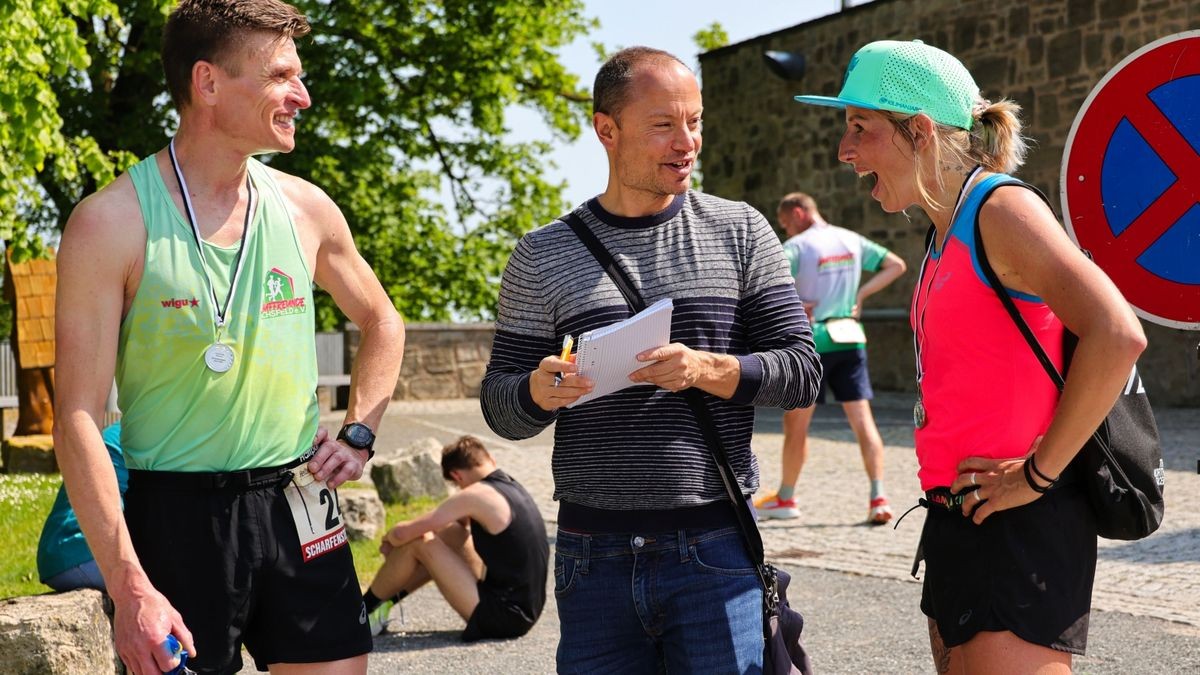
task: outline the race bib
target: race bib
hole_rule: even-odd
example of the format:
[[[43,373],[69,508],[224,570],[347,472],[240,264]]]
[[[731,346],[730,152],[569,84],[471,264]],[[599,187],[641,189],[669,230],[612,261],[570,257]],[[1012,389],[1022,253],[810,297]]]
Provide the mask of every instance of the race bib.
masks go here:
[[[302,558],[305,563],[347,544],[347,536],[338,503],[336,490],[331,490],[324,481],[315,481],[301,465],[291,483],[284,489],[299,539]]]
[[[866,338],[865,333],[861,323],[852,318],[839,318],[825,321],[825,326],[830,339],[833,343],[846,344],[866,343]]]

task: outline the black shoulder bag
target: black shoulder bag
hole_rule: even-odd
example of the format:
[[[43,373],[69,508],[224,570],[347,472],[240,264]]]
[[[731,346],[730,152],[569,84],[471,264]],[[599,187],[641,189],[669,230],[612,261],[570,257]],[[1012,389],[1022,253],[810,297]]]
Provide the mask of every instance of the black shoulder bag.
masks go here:
[[[1134,540],[1144,538],[1158,529],[1164,516],[1164,491],[1165,475],[1158,430],[1149,402],[1135,365],[1123,391],[1106,417],[1072,462],[1081,468],[1088,496],[1095,515],[1098,535],[1107,539]],[[974,234],[979,265],[992,288],[1043,367],[1061,393],[1066,372],[1078,338],[1064,328],[1064,373],[1060,374],[1022,317],[987,260],[977,214],[974,225]],[[1034,189],[1045,202],[1046,197],[1030,185],[1013,183]]]
[[[723,444],[700,390],[691,387],[682,393],[697,419],[736,515],[743,541],[764,588],[763,617],[764,655],[764,673],[771,675],[812,674],[812,666],[802,643],[803,615],[791,608],[786,595],[791,575],[765,562],[762,539],[749,505],[742,494]],[[576,214],[570,213],[562,218],[586,246],[620,291],[635,313],[645,309],[645,303],[624,271],[617,266],[611,254]]]

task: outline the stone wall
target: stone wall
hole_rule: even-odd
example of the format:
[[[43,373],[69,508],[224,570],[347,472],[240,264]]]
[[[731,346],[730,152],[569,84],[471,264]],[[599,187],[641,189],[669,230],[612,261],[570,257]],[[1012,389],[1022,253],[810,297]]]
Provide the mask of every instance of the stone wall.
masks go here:
[[[443,323],[414,323],[406,325],[406,334],[403,366],[393,398],[427,400],[479,397],[481,380],[489,358],[494,330],[492,323],[449,324]],[[347,363],[351,363],[358,347],[359,335],[356,326],[347,326],[346,334]]]
[[[883,319],[867,323],[873,378],[880,389],[913,389],[912,349],[906,309],[921,258],[928,221],[920,211],[910,210],[911,216],[885,214],[869,196],[870,186],[837,160],[836,147],[845,125],[840,111],[799,105],[791,99],[797,93],[837,95],[849,57],[863,44],[878,39],[919,39],[952,52],[970,69],[988,99],[1011,98],[1023,106],[1027,133],[1035,142],[1021,177],[1046,192],[1059,211],[1058,175],[1066,137],[1083,100],[1104,74],[1123,58],[1148,42],[1200,26],[1200,2],[1189,0],[1039,0],[1016,3],[987,0],[880,0],[705,54],[700,58],[705,108],[705,147],[701,158],[705,190],[727,198],[747,201],[772,219],[780,196],[797,189],[813,194],[828,221],[856,230],[890,248],[907,261],[911,272],[868,303],[867,308],[884,309]],[[1195,351],[1200,334],[1145,324],[1150,344],[1140,366],[1154,401],[1176,405],[1200,405],[1200,365]],[[801,81],[784,81],[770,73],[762,56],[764,50],[800,51],[807,59],[807,72]]]

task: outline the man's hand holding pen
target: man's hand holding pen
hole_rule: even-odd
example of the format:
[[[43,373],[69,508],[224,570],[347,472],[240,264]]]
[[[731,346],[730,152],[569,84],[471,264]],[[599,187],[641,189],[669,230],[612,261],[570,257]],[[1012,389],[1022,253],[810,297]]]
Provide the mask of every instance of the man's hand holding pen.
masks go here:
[[[547,356],[539,363],[539,367],[531,373],[529,381],[530,393],[534,403],[544,410],[550,412],[570,404],[592,390],[594,385],[592,381],[576,374],[577,369],[570,351],[573,342],[568,335],[564,340],[562,353],[557,356]]]

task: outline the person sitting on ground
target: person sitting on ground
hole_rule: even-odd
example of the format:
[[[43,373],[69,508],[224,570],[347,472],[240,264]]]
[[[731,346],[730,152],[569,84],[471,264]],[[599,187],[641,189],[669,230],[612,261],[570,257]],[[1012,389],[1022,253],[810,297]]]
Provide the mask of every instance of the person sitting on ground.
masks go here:
[[[55,591],[63,592],[84,588],[90,588],[105,591],[105,585],[96,562],[80,528],[76,515],[69,501],[65,488],[60,485],[55,501],[44,525],[39,541],[36,560],[40,580]],[[128,483],[128,476],[120,440],[122,424],[118,421],[103,430],[102,437],[117,475],[119,492],[123,497]]]
[[[397,524],[386,534],[379,550],[387,557],[363,598],[370,618],[372,635],[382,633],[393,605],[432,579],[446,600],[468,624],[462,635],[464,642],[487,638],[512,638],[527,634],[539,617],[545,604],[549,550],[545,525],[539,510],[525,487],[497,467],[493,457],[476,437],[464,436],[443,449],[441,463],[444,478],[454,483],[460,490],[423,516]]]

